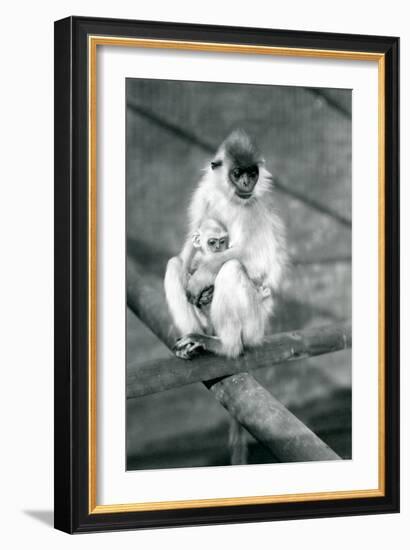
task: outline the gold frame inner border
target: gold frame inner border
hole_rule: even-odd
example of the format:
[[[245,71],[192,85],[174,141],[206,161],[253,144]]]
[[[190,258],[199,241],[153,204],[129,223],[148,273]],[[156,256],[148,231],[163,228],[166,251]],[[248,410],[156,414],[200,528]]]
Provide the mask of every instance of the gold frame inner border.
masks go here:
[[[88,357],[88,379],[89,383],[88,402],[89,421],[88,426],[88,484],[89,514],[231,506],[258,504],[379,497],[385,496],[385,281],[385,70],[385,55],[381,53],[344,51],[215,43],[99,36],[89,35],[88,40],[88,126],[89,130],[88,153],[88,190],[89,212],[88,239],[89,248],[88,259],[88,298],[89,302],[88,329],[89,352]],[[97,410],[96,379],[97,375],[96,330],[97,317],[96,288],[97,245],[96,238],[97,148],[96,108],[97,94],[97,46],[115,46],[141,48],[166,49],[296,57],[325,58],[344,60],[374,61],[378,63],[378,239],[378,281],[379,314],[378,325],[378,432],[379,436],[378,455],[378,489],[259,496],[173,501],[145,502],[97,505],[97,454],[96,450],[97,428]]]

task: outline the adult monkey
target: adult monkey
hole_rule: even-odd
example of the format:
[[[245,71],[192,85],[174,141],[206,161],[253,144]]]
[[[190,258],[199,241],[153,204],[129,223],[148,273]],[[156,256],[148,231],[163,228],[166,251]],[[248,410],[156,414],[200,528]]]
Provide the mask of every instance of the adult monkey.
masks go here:
[[[194,192],[189,209],[189,234],[181,253],[168,262],[164,284],[168,305],[174,322],[183,336],[177,340],[174,349],[176,356],[189,360],[202,349],[221,355],[234,358],[240,355],[244,348],[260,345],[263,341],[268,322],[274,308],[273,294],[278,289],[287,260],[283,226],[274,209],[272,191],[272,178],[264,166],[263,160],[248,136],[243,130],[236,130],[222,143],[209,167]],[[187,272],[195,251],[192,242],[192,235],[206,218],[216,218],[226,227],[230,240],[230,249],[208,258],[189,279]],[[214,336],[203,334],[192,304],[198,307],[209,303]],[[261,287],[269,292],[260,292]]]

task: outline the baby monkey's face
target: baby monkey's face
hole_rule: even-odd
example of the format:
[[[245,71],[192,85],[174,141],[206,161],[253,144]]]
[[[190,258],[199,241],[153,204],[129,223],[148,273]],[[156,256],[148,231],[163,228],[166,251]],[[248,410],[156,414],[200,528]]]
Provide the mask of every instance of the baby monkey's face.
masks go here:
[[[209,253],[217,253],[225,251],[228,248],[229,244],[229,240],[228,235],[224,234],[226,235],[213,236],[209,236],[207,240],[207,248]]]

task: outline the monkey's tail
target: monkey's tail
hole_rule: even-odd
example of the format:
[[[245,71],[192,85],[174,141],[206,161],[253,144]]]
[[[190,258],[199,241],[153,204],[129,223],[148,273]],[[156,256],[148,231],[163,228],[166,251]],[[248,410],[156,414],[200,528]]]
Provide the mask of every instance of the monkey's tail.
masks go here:
[[[247,464],[248,452],[247,433],[244,427],[236,420],[232,418],[230,422],[229,431],[229,443],[231,464],[236,465]]]

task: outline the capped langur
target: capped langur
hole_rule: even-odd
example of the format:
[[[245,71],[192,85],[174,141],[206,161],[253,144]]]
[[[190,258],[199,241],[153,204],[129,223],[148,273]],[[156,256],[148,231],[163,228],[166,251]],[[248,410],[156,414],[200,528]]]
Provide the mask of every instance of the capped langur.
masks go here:
[[[274,294],[279,288],[287,257],[282,222],[275,212],[271,176],[264,166],[262,158],[246,133],[237,129],[221,145],[195,190],[189,208],[189,235],[180,254],[168,261],[164,284],[167,301],[174,323],[182,335],[173,347],[177,356],[188,360],[203,349],[226,357],[235,358],[246,348],[257,346],[263,342],[269,319],[274,310]],[[205,254],[194,272],[190,275],[190,267],[196,251],[192,237],[205,221],[210,219],[217,220],[226,231],[229,244],[218,253]],[[209,312],[205,331],[197,311],[209,305]]]
[[[229,236],[226,229],[221,223],[214,219],[210,218],[206,218],[192,236],[192,241],[194,250],[192,259],[188,267],[187,296],[188,300],[196,302],[194,297],[190,294],[190,279],[197,270],[211,255],[223,252],[229,247]],[[204,304],[199,299],[198,303],[194,303],[196,315],[204,333],[209,335],[213,335],[213,329],[210,317],[210,306],[206,299]]]

